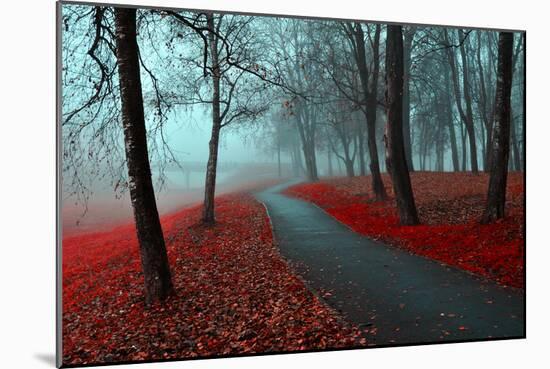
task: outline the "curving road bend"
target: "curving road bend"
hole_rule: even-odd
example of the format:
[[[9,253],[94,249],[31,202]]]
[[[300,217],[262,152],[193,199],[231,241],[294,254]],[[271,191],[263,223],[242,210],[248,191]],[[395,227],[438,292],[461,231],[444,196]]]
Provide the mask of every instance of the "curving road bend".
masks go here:
[[[287,183],[275,186],[256,194],[257,199],[265,204],[274,229],[274,236],[282,254],[313,291],[352,322],[368,330],[367,337],[369,344],[385,345],[476,340],[492,338],[525,338],[525,324],[524,291],[503,287],[493,282],[471,274],[375,241],[356,233],[313,204],[284,195],[280,192],[299,181],[292,181]]]

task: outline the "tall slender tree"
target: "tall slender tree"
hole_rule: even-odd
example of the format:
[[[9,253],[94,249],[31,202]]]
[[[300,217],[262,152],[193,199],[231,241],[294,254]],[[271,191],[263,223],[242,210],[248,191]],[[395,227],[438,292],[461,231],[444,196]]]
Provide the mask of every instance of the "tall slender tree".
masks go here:
[[[458,110],[465,127],[468,139],[470,155],[471,169],[472,173],[478,173],[477,150],[475,135],[475,131],[471,100],[469,76],[469,64],[466,55],[466,44],[470,32],[467,33],[457,30],[457,34],[460,40],[459,45],[462,67],[462,89],[463,95],[461,94],[459,80],[459,73],[453,47],[450,42],[447,30],[445,30],[444,35],[448,60],[451,68],[455,99]],[[464,149],[465,145],[463,143],[463,159],[465,155]],[[465,160],[463,160],[463,168],[465,168]]]
[[[373,191],[377,200],[384,200],[387,196],[381,176],[376,139],[376,123],[378,99],[379,53],[380,37],[381,29],[379,23],[375,27],[374,36],[371,41],[372,49],[372,69],[369,74],[366,59],[366,52],[364,32],[361,23],[347,24],[349,37],[352,44],[353,50],[359,73],[364,99],[366,103],[365,110],[367,129],[367,139],[370,162],[369,167],[371,174]]]
[[[403,131],[405,151],[407,163],[409,171],[414,171],[412,152],[411,134],[410,125],[410,91],[411,69],[412,62],[411,59],[413,39],[416,32],[416,27],[409,26],[404,33],[404,75],[403,98],[404,107],[403,108]]]
[[[206,171],[205,190],[204,203],[202,217],[203,222],[208,223],[215,223],[214,208],[214,204],[216,181],[218,154],[219,140],[222,124],[222,120],[220,106],[220,85],[221,71],[219,62],[218,47],[218,38],[215,26],[213,13],[207,14],[208,40],[208,45],[210,49],[212,81],[212,124],[211,137],[209,143],[209,156]]]
[[[129,187],[141,257],[141,261],[145,283],[145,298],[147,304],[163,300],[173,291],[171,276],[167,254],[155,198],[148,153],[139,62],[139,51],[136,34],[136,10],[129,8],[117,8],[115,10],[116,38],[116,51],[120,88],[121,106]]]
[[[221,130],[228,125],[254,121],[268,110],[269,103],[262,98],[267,86],[277,86],[284,88],[283,84],[264,67],[259,59],[257,40],[249,34],[252,18],[235,15],[226,15],[209,12],[190,15],[185,12],[168,11],[174,21],[185,29],[191,29],[198,37],[194,40],[200,42],[202,52],[190,57],[182,55],[182,61],[202,65],[203,73],[202,77],[184,74],[182,79],[190,86],[192,91],[190,100],[185,104],[206,104],[210,106],[212,113],[211,137],[209,143],[209,156],[207,161],[202,219],[204,223],[211,224],[215,223],[215,199],[218,158]],[[203,98],[203,88],[210,92],[208,99]]]
[[[519,122],[521,126],[521,121],[517,110],[511,112],[510,135],[511,135],[510,140],[511,139],[510,147],[512,151],[513,163],[513,170],[517,171],[521,170],[521,159],[519,145],[520,138],[516,130],[516,124]],[[522,76],[520,72],[519,77],[516,71],[516,66],[522,52],[523,46],[522,47],[524,34],[521,38],[519,38],[513,55],[512,72],[514,78],[518,78],[518,82],[521,87],[522,84]],[[523,96],[525,90],[521,88],[520,91],[520,96]],[[522,115],[525,113],[523,111]]]
[[[495,103],[495,120],[493,125],[491,154],[491,171],[490,175],[486,206],[481,221],[483,223],[488,223],[504,217],[505,213],[505,202],[508,166],[510,139],[511,105],[511,95],[513,60],[513,33],[507,32],[500,32],[498,46],[498,62],[497,81]]]
[[[451,155],[453,167],[454,172],[460,171],[457,143],[455,130],[454,123],[452,107],[451,98],[451,89],[449,79],[449,70],[445,64],[443,67],[443,73],[445,85],[445,94],[444,99],[446,119],[449,133],[449,137],[451,149]]]
[[[385,142],[386,144],[386,165],[391,176],[401,225],[415,225],[419,223],[408,169],[405,154],[402,123],[403,117],[403,99],[402,95],[403,87],[403,42],[401,26],[387,25],[386,53],[386,96],[387,118]]]

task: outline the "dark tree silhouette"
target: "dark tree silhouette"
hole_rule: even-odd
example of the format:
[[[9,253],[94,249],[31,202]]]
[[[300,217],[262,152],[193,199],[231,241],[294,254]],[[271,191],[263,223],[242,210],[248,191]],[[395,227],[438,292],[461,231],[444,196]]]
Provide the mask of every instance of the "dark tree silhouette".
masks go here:
[[[404,76],[403,99],[404,106],[403,109],[403,130],[405,151],[407,163],[409,171],[414,171],[412,156],[412,150],[410,126],[410,90],[411,68],[411,59],[412,45],[416,29],[415,27],[409,26],[404,33]]]
[[[212,81],[213,85],[212,98],[212,125],[211,138],[209,142],[209,157],[206,170],[205,193],[202,220],[206,223],[215,223],[214,210],[214,203],[216,179],[218,154],[219,139],[222,122],[220,107],[220,82],[221,74],[219,62],[218,47],[218,38],[215,33],[214,18],[212,14],[207,14],[207,23],[209,31],[208,36],[210,51],[212,62]]]
[[[449,137],[451,149],[451,156],[453,165],[453,169],[455,172],[460,170],[458,155],[457,143],[454,125],[453,121],[453,117],[451,97],[451,88],[449,78],[449,71],[447,67],[443,65],[443,69],[444,73],[443,76],[445,84],[445,91],[446,91],[444,100],[445,108],[445,113],[447,117],[447,124],[449,133]]]
[[[470,33],[465,33],[457,29],[457,34],[460,40],[459,46],[462,65],[462,89],[463,95],[461,94],[459,80],[459,73],[457,63],[453,49],[450,44],[447,29],[444,32],[448,60],[451,68],[453,85],[455,94],[456,104],[461,118],[463,122],[468,136],[470,152],[471,170],[474,173],[478,173],[477,151],[474,122],[471,99],[468,63],[465,44]],[[465,100],[463,105],[462,98]],[[463,143],[463,150],[465,145]],[[463,166],[465,165],[463,159]]]
[[[125,145],[129,187],[140,250],[141,260],[145,282],[145,295],[147,304],[164,300],[173,290],[167,254],[154,193],[148,152],[139,62],[139,51],[136,36],[136,10],[129,8],[115,8],[116,40],[116,55],[118,66],[120,88],[121,106]]]
[[[367,138],[370,161],[369,167],[371,172],[373,190],[377,200],[384,200],[387,196],[381,177],[376,140],[376,125],[379,65],[379,56],[380,34],[381,30],[380,25],[376,25],[374,37],[372,40],[373,66],[369,77],[369,72],[366,60],[365,39],[363,30],[361,24],[357,23],[354,25],[348,25],[348,29],[352,43],[357,66],[366,104],[365,111],[367,126]]]
[[[416,208],[408,169],[405,154],[402,123],[403,117],[403,99],[402,95],[403,87],[403,43],[401,26],[388,25],[387,29],[386,50],[386,97],[387,115],[386,134],[385,138],[386,148],[386,165],[391,176],[401,225],[417,225],[419,221]]]
[[[504,217],[506,189],[508,170],[509,148],[510,143],[511,99],[513,52],[513,33],[505,32],[500,32],[498,46],[498,61],[497,82],[495,102],[495,117],[492,134],[491,161],[491,168],[488,191],[486,207],[481,220],[482,223],[488,223]]]
[[[518,141],[521,139],[518,136],[516,129],[516,125],[520,118],[515,113],[518,109],[514,111],[511,111],[510,134],[511,144],[510,142],[510,147],[513,160],[512,164],[513,170],[517,171],[521,170],[521,163],[522,161]],[[517,76],[516,70],[516,66],[521,53],[523,48],[523,39],[525,35],[521,35],[523,36],[518,40],[513,56],[512,71],[513,76]],[[520,96],[523,96],[525,89],[520,89],[521,93]],[[519,83],[520,85],[525,82],[524,81]]]
[[[212,110],[212,123],[211,138],[209,142],[209,154],[206,171],[202,221],[207,224],[215,224],[215,201],[218,154],[221,130],[228,125],[255,121],[269,109],[269,101],[264,98],[268,88],[276,87],[290,93],[296,94],[281,77],[275,67],[269,68],[269,61],[259,51],[263,47],[261,38],[255,39],[250,32],[253,19],[241,16],[217,14],[210,12],[196,14],[183,12],[168,11],[167,13],[184,29],[190,29],[200,38],[196,39],[204,46],[199,56],[195,56],[193,63],[197,65],[202,64],[203,78],[192,76],[187,82],[194,88],[190,104],[209,104]],[[210,97],[203,99],[200,87],[204,82],[211,91]],[[190,76],[183,76],[184,80]]]

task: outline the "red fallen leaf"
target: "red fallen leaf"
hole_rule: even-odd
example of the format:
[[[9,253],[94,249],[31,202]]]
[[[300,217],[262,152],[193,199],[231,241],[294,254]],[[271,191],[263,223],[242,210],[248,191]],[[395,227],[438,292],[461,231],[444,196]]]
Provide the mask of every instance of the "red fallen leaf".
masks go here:
[[[273,242],[270,223],[263,206],[251,196],[242,193],[218,197],[216,205],[218,223],[212,227],[197,225],[201,215],[201,206],[194,206],[161,218],[176,293],[163,304],[144,309],[142,276],[137,241],[133,225],[120,226],[111,231],[83,234],[63,238],[63,364],[76,364],[177,358],[272,351],[293,351],[303,349],[343,348],[357,345],[360,339],[360,331],[341,320],[336,313],[312,295],[281,257]]]
[[[464,326],[459,326],[458,329],[462,331],[466,330],[467,328]]]

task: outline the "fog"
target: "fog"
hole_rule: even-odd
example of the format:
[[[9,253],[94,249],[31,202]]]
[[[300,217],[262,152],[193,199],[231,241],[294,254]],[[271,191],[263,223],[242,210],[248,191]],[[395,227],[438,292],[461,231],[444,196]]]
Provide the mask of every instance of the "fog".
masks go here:
[[[161,215],[201,201],[204,195],[207,161],[212,155],[209,144],[213,131],[220,134],[217,157],[216,194],[226,193],[261,181],[298,176],[314,182],[324,176],[344,176],[371,175],[374,180],[386,171],[384,138],[386,123],[385,86],[386,25],[348,21],[295,19],[258,16],[139,10],[136,22],[140,77],[148,152],[158,208]],[[62,120],[63,230],[65,234],[101,229],[131,222],[132,214],[128,192],[128,172],[122,116],[113,9],[76,5],[63,5],[61,90]],[[403,148],[410,171],[469,171],[488,170],[497,77],[499,33],[495,31],[458,29],[433,26],[403,26],[403,106]],[[524,40],[518,32],[513,41],[514,74],[511,83],[510,170],[523,170],[524,152]]]
[[[158,210],[161,215],[167,214],[183,207],[200,203],[204,196],[204,188],[210,136],[210,122],[205,114],[197,113],[188,118],[188,122],[182,125],[169,121],[166,125],[175,127],[167,133],[169,145],[177,155],[178,163],[181,167],[173,165],[161,170],[155,161],[151,162],[153,179],[155,184]],[[262,181],[278,178],[277,166],[273,154],[257,147],[257,128],[239,127],[239,130],[229,129],[221,134],[217,180],[217,195],[238,190]],[[109,180],[96,179],[89,183],[90,196],[85,203],[68,195],[68,190],[63,191],[65,196],[62,206],[63,233],[67,235],[94,230],[107,230],[113,227],[131,222],[133,215],[128,191],[119,191],[114,189]],[[286,155],[281,158],[284,169],[289,166]]]

